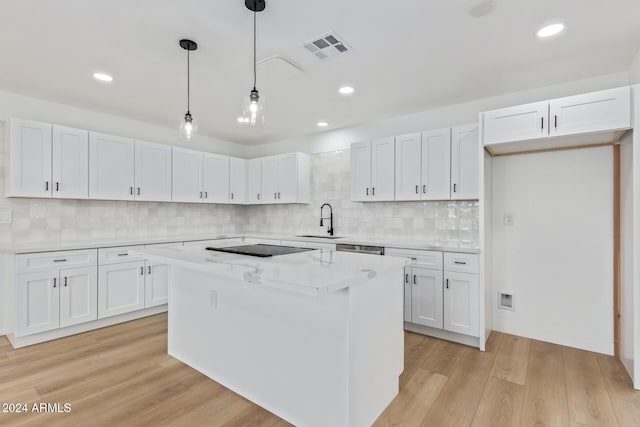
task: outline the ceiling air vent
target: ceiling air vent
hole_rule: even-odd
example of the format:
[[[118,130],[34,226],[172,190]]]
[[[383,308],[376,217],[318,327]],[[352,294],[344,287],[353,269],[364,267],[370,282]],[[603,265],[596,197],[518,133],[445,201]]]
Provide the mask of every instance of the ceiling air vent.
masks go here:
[[[334,32],[330,32],[318,37],[304,43],[305,48],[317,57],[323,60],[342,54],[347,53],[351,50],[351,47],[340,37]]]

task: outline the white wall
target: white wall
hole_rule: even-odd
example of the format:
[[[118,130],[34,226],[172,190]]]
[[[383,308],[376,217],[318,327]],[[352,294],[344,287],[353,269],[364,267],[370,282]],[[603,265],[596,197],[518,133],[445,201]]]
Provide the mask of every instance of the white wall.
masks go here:
[[[613,147],[599,147],[584,149],[493,158],[493,249],[493,326],[494,330],[613,355]],[[497,297],[499,289],[515,294],[515,311],[497,309]],[[503,220],[505,213],[514,214],[514,226],[504,226]]]
[[[639,50],[635,57],[635,58],[632,63],[629,71],[629,75],[630,83],[633,84],[640,84],[640,50]]]
[[[558,97],[566,96],[621,86],[629,85],[629,75],[626,71],[590,79],[574,81],[526,91],[502,95],[413,114],[400,116],[374,122],[369,122],[357,125],[298,138],[251,147],[251,157],[255,157],[297,151],[312,153],[319,153],[349,148],[351,143],[377,137],[397,135],[422,130],[436,129],[477,122],[480,112],[502,107]]]
[[[633,157],[632,133],[628,133],[621,141],[620,154],[620,270],[620,311],[621,315],[620,322],[620,359],[633,379],[634,373],[634,353],[635,337],[634,315],[633,264],[634,260],[633,255]]]
[[[178,126],[180,122],[180,117],[176,117],[175,127],[165,127],[120,116],[95,111],[24,96],[0,90],[0,121],[6,121],[12,117],[48,122],[73,127],[172,145],[180,146],[227,155],[239,157],[246,157],[250,150],[247,146],[199,135],[194,142],[187,144],[179,139]]]
[[[634,310],[633,314],[634,336],[634,353],[633,368],[634,376],[633,380],[635,389],[640,389],[640,259],[637,258],[640,253],[640,215],[637,214],[640,212],[640,148],[640,131],[637,130],[640,128],[640,85],[633,87],[633,125],[634,129],[633,139],[633,143],[636,148],[633,152],[633,216],[633,252],[634,256],[633,267],[633,304]]]

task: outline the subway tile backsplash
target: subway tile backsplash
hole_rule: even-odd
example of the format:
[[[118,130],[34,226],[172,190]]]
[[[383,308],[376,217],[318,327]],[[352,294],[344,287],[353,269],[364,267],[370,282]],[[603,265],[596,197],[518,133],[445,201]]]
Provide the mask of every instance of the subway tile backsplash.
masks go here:
[[[272,205],[254,206],[206,205],[179,203],[5,198],[8,143],[5,139],[4,123],[0,124],[0,211],[12,211],[13,220],[11,224],[0,224],[0,244],[12,244],[36,242],[63,242],[118,238],[152,238],[202,234],[206,235],[245,232],[299,234],[321,234],[325,232],[320,226],[320,206],[325,202],[331,203],[334,210],[334,227],[336,235],[377,238],[414,239],[454,246],[478,243],[479,209],[477,201],[397,202],[360,203],[350,201],[350,150],[311,155],[311,203],[307,205]]]

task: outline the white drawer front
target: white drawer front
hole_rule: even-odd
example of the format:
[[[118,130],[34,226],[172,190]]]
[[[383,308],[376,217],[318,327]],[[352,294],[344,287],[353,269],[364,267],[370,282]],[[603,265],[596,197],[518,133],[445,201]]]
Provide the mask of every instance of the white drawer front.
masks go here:
[[[136,246],[113,247],[107,248],[102,248],[98,249],[98,259],[99,265],[104,265],[120,263],[134,261],[141,261],[144,259],[141,257],[129,255],[129,251],[134,250],[140,250],[144,249],[145,245],[138,245]]]
[[[444,252],[444,270],[446,271],[478,274],[478,255],[475,254]]]
[[[226,244],[241,243],[243,239],[239,238],[225,238],[223,239],[202,240],[194,241],[190,241],[184,242],[184,246],[200,246],[204,247],[211,246],[219,246],[222,244]]]
[[[385,255],[390,256],[410,258],[411,260],[411,266],[440,270],[443,270],[443,253],[439,251],[432,251],[411,249],[393,248],[385,248]]]
[[[254,238],[250,238],[248,237],[244,239],[245,243],[250,244],[258,244],[277,245],[281,245],[281,240],[272,239]]]
[[[38,271],[49,270],[53,268],[65,268],[91,266],[97,265],[97,249],[84,249],[86,250],[63,251],[22,254],[16,255],[16,270],[18,274],[23,273],[28,273]]]

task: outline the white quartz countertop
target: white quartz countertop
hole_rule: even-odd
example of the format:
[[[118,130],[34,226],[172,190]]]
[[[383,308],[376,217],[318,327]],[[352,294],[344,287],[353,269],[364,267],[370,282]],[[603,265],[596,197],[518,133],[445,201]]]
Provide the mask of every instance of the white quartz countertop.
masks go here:
[[[14,254],[82,249],[127,246],[205,240],[210,240],[247,237],[269,239],[297,241],[311,241],[327,243],[366,245],[401,248],[443,251],[447,252],[478,253],[480,249],[474,245],[459,245],[455,246],[416,239],[373,238],[364,236],[341,236],[337,239],[331,239],[323,237],[300,237],[299,235],[304,233],[289,234],[285,233],[236,233],[234,234],[206,235],[207,234],[194,235],[155,237],[146,237],[95,239],[78,241],[50,242],[19,242],[9,245],[0,245],[0,253],[9,254]]]
[[[397,270],[400,281],[403,269],[407,265],[408,259],[322,250],[312,250],[305,252],[264,258],[212,251],[199,247],[185,247],[181,248],[155,247],[130,252],[151,260],[206,273],[219,277],[242,281],[253,285],[270,287],[309,296],[317,296],[340,290],[355,285],[366,284],[366,281],[379,275]],[[227,243],[219,246],[231,246]]]

